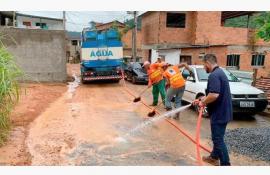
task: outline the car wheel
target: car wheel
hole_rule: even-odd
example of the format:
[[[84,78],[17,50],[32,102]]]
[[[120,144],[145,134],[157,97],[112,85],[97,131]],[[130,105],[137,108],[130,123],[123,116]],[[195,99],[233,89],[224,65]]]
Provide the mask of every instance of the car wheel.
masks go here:
[[[130,74],[127,74],[126,79],[127,77],[127,81],[131,81],[132,80]]]
[[[134,75],[132,78],[132,83],[135,84],[136,84],[136,79]]]

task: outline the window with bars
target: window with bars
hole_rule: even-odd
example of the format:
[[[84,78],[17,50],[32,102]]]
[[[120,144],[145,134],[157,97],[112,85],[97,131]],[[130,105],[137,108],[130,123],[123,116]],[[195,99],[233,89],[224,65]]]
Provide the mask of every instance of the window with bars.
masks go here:
[[[252,55],[251,67],[252,66],[264,66],[265,57],[266,56],[262,54],[258,54],[256,55]]]
[[[240,55],[234,54],[229,54],[231,55],[227,55],[227,67],[233,67],[239,69],[240,65],[239,67],[240,57]]]

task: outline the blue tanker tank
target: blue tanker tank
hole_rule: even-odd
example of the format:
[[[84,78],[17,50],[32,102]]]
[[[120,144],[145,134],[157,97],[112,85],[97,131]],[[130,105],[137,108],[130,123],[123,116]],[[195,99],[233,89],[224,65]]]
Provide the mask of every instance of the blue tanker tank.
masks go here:
[[[102,32],[93,31],[89,30],[82,31],[82,36],[81,59],[81,74],[82,82],[84,83],[88,81],[101,80],[112,80],[119,81],[122,77],[121,73],[121,69],[123,62],[123,48],[121,40],[119,39],[119,35],[117,31],[111,28],[110,30]]]

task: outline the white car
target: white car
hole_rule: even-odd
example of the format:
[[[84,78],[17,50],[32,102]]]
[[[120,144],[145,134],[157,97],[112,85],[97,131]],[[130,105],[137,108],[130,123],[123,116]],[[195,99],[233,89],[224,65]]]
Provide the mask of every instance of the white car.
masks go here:
[[[253,115],[259,112],[264,111],[268,103],[266,95],[263,91],[244,83],[238,78],[226,69],[222,68],[226,75],[229,81],[232,96],[233,112],[236,113],[247,113]],[[191,103],[191,102],[200,97],[205,95],[205,91],[207,86],[208,77],[209,75],[204,69],[203,65],[191,65],[192,70],[194,74],[194,77],[189,76],[188,70],[184,69],[182,73],[184,77],[187,77],[185,91],[183,96],[183,100]],[[205,117],[207,114],[207,109],[204,113]]]

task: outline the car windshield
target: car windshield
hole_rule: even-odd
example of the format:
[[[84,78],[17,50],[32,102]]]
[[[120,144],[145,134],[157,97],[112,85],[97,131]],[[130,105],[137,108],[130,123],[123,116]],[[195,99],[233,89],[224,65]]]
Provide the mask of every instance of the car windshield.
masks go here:
[[[134,69],[145,74],[146,74],[145,68],[144,70],[141,65],[142,64],[135,62],[137,63],[133,63],[132,65],[133,69]]]
[[[138,63],[133,63],[132,65],[134,69],[142,69],[141,65]]]
[[[209,74],[206,72],[204,68],[196,68],[196,70],[199,81],[207,81],[208,79]],[[230,82],[239,82],[239,79],[234,75],[230,72],[225,69],[222,68],[222,69]]]

